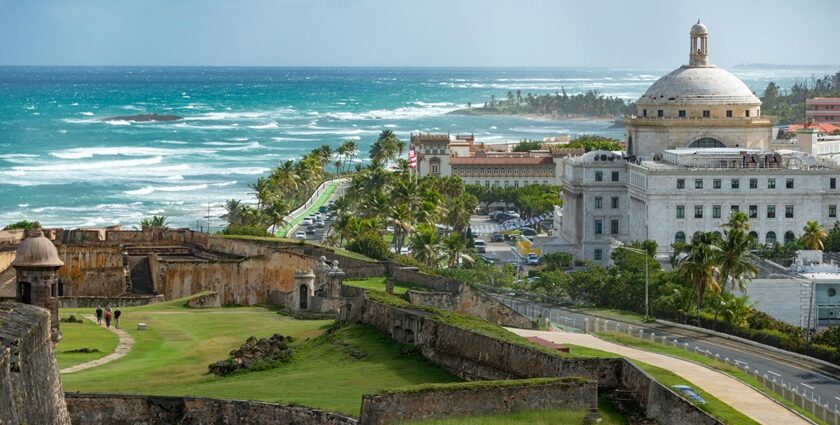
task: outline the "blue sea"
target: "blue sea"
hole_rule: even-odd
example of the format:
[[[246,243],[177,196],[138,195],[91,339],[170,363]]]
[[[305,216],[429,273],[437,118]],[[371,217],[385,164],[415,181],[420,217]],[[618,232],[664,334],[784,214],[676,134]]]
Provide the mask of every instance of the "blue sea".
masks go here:
[[[323,144],[336,145],[349,138],[358,141],[363,159],[371,142],[386,127],[406,141],[412,132],[474,133],[479,142],[499,142],[571,134],[597,133],[619,138],[623,133],[604,120],[542,120],[513,117],[447,115],[471,102],[480,106],[493,95],[503,99],[509,91],[540,94],[566,90],[570,95],[592,89],[633,100],[667,70],[561,68],[557,69],[408,69],[133,67],[0,67],[0,225],[24,219],[39,220],[45,225],[70,227],[115,225],[136,226],[144,216],[167,215],[173,225],[194,227],[207,222],[208,210],[213,228],[221,226],[222,203],[228,199],[254,200],[247,185],[285,159],[294,159]],[[759,94],[770,80],[785,87],[825,71],[800,69],[740,69],[733,71]],[[103,118],[142,113],[176,114],[185,117],[180,121],[139,123],[123,121],[103,122]]]

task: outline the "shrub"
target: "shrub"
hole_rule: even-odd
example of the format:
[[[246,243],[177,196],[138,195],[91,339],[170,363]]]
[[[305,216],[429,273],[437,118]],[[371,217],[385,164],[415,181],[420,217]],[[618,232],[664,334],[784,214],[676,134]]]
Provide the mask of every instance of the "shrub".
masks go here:
[[[31,222],[27,220],[22,220],[15,223],[10,224],[4,227],[3,230],[28,229],[34,228],[33,227],[35,222]]]
[[[381,235],[374,231],[368,231],[363,233],[349,243],[345,248],[349,250],[377,260],[387,260],[390,254],[388,245],[384,240]]]

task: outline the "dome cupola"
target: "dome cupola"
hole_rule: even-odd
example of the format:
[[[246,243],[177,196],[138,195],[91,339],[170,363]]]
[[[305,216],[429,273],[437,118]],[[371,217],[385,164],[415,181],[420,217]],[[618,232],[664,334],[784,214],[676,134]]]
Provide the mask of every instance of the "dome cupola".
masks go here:
[[[58,268],[64,265],[63,261],[59,257],[58,252],[52,241],[45,237],[40,225],[37,221],[32,229],[26,231],[27,236],[21,243],[16,252],[16,256],[11,265],[16,268]]]

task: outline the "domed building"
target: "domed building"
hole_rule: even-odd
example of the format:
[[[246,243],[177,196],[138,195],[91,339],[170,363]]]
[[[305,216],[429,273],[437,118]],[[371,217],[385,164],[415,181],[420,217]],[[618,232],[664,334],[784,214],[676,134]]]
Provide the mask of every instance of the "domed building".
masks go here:
[[[637,115],[625,119],[627,151],[630,157],[646,157],[657,154],[666,149],[685,147],[699,148],[718,147],[766,148],[772,138],[772,121],[761,116],[761,102],[742,81],[730,73],[708,62],[708,31],[705,25],[699,22],[691,28],[689,62],[657,80],[637,101]]]

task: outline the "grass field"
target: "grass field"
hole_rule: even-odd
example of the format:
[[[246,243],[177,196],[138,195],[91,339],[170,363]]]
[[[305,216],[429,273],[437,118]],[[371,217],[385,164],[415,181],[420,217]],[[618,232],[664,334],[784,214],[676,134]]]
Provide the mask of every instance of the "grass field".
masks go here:
[[[342,284],[365,289],[376,290],[384,292],[385,290],[385,283],[387,279],[384,277],[376,277],[372,278],[352,280],[345,280]],[[427,290],[429,289],[405,282],[395,281],[394,286],[394,294],[403,294],[410,289]]]
[[[234,399],[247,399],[300,404],[358,416],[362,394],[389,388],[436,382],[453,382],[457,379],[400,344],[368,327],[355,326],[324,336],[332,321],[297,321],[264,308],[254,307],[221,308],[197,310],[185,308],[182,300],[123,310],[123,328],[135,338],[135,344],[131,352],[123,358],[99,367],[62,376],[65,391],[138,393],[160,395],[190,395]],[[207,373],[209,363],[224,359],[249,336],[266,337],[274,333],[293,336],[300,339],[292,345],[294,352],[292,361],[275,369],[237,374],[222,378]],[[350,356],[350,348],[367,354],[361,361]],[[138,321],[147,322],[150,330],[144,332],[135,330]]]
[[[82,318],[80,314],[76,316],[82,319],[84,323],[70,323],[64,322],[60,323],[62,338],[55,348],[56,358],[59,369],[71,366],[103,357],[109,354],[116,348],[119,339],[117,335],[89,320]],[[98,350],[98,352],[84,353],[71,351],[85,348]],[[62,313],[61,317],[66,318],[68,315]]]

